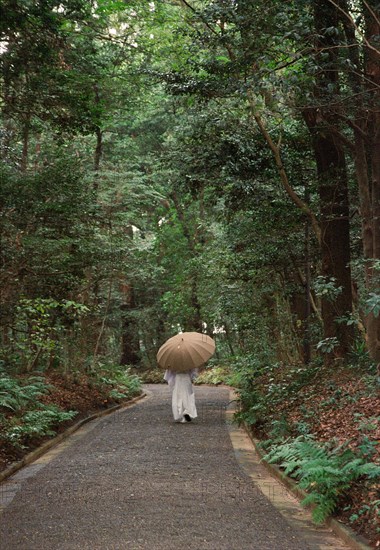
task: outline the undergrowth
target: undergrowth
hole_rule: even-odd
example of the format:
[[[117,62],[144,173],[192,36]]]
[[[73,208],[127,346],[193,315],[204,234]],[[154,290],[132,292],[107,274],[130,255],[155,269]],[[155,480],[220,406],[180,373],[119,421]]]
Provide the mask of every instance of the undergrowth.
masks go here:
[[[76,416],[77,411],[62,411],[59,407],[52,405],[44,405],[40,404],[40,408],[35,410],[29,411],[19,418],[13,417],[7,424],[1,437],[17,448],[23,449],[31,438],[35,437],[52,436],[56,435],[56,429],[53,428],[60,423],[71,419]]]
[[[323,523],[335,510],[339,501],[350,488],[354,482],[360,479],[364,483],[369,480],[380,479],[380,466],[356,455],[346,446],[332,447],[328,444],[316,443],[311,436],[300,436],[295,439],[290,439],[277,443],[273,443],[270,452],[263,458],[270,463],[278,463],[284,472],[297,480],[300,488],[309,493],[302,501],[303,506],[314,505],[312,513],[313,519],[317,524]]]
[[[27,449],[32,440],[37,440],[42,437],[55,435],[59,424],[73,419],[78,413],[74,410],[64,410],[56,405],[42,402],[41,397],[56,389],[51,384],[47,384],[43,376],[25,376],[21,377],[11,376],[4,368],[0,368],[0,442],[17,450]],[[139,377],[130,373],[128,368],[112,365],[98,365],[98,369],[93,373],[89,381],[94,387],[98,386],[107,387],[108,396],[114,401],[121,401],[139,394],[141,390],[141,383]]]
[[[312,506],[313,521],[322,524],[329,515],[334,514],[347,523],[352,525],[370,540],[378,541],[380,512],[380,503],[378,492],[380,485],[380,472],[378,438],[380,420],[378,394],[380,379],[377,374],[376,365],[366,363],[335,364],[334,370],[326,369],[318,358],[308,365],[289,365],[266,362],[253,357],[241,365],[238,360],[236,367],[239,384],[237,389],[240,407],[235,416],[237,420],[248,425],[260,440],[263,448],[267,449],[265,460],[278,464],[307,494],[302,504]]]
[[[29,377],[28,383],[23,383],[19,380],[8,375],[4,371],[0,371],[0,409],[16,412],[29,404],[38,400],[38,398],[49,391],[49,385],[47,385],[42,377],[38,376]]]
[[[60,423],[71,419],[76,415],[76,411],[64,411],[56,406],[43,404],[38,398],[48,393],[53,386],[46,384],[42,376],[30,376],[27,381],[11,377],[4,370],[0,370],[0,440],[18,449],[25,449],[29,440],[35,437],[52,436],[56,434],[55,427]]]
[[[141,393],[141,380],[138,375],[130,373],[132,369],[117,365],[109,364],[107,365],[102,365],[100,372],[96,377],[97,382],[109,387],[109,394],[112,399],[117,400],[122,400],[128,397],[134,397]]]

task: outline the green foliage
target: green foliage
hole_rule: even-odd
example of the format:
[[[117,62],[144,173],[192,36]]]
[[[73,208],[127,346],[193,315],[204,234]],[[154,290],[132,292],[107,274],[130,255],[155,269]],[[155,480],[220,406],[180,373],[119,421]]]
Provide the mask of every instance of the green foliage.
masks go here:
[[[275,445],[264,459],[271,463],[278,463],[284,470],[286,475],[290,475],[298,481],[300,487],[310,493],[302,502],[303,506],[314,505],[313,514],[314,521],[319,524],[324,522],[329,515],[335,510],[339,500],[357,479],[380,479],[380,466],[358,457],[350,450],[341,446],[332,448],[327,444],[317,444],[311,437],[299,436],[298,438]]]
[[[14,324],[17,329],[15,337],[10,340],[14,355],[10,360],[19,367],[26,366],[26,370],[41,368],[48,364],[52,365],[62,358],[65,338],[68,338],[73,327],[78,325],[78,321],[89,312],[88,308],[71,300],[60,300],[38,298],[36,299],[22,299],[17,303],[14,313]],[[5,349],[5,353],[9,356],[9,351]]]
[[[28,441],[34,437],[50,436],[55,435],[55,427],[60,423],[71,419],[76,415],[76,411],[64,411],[53,405],[46,405],[39,401],[40,397],[48,393],[51,388],[42,377],[30,376],[26,379],[14,378],[8,375],[4,371],[0,371],[0,438],[15,447],[21,449],[26,448]]]
[[[366,347],[366,343],[362,338],[357,338],[353,343],[348,359],[349,359],[350,363],[353,367],[360,367],[364,368],[369,369],[373,368],[373,364],[370,359],[368,351]]]
[[[330,337],[322,340],[318,342],[316,347],[318,351],[322,352],[320,353],[328,354],[334,351],[335,347],[336,349],[339,344],[339,340],[335,337]]]
[[[318,276],[315,280],[313,285],[316,295],[324,298],[329,301],[334,302],[338,296],[342,293],[342,288],[337,286],[337,282],[334,277],[330,277],[330,278],[322,276]]]
[[[351,515],[349,519],[351,523],[355,524],[359,520],[363,520],[363,516],[365,516],[364,521],[368,522],[368,519],[372,517],[372,523],[377,525],[379,520],[380,514],[380,500],[372,500],[369,504],[365,504],[361,506],[357,513]],[[377,533],[379,530],[377,527]]]
[[[224,366],[212,365],[212,363],[201,371],[194,381],[195,384],[205,384],[216,385],[225,384],[230,385],[231,379],[231,372],[228,366]]]
[[[380,294],[372,292],[373,293],[369,293],[369,295],[365,302],[365,306],[366,312],[367,314],[372,313],[376,317],[380,316]]]
[[[57,433],[54,427],[58,424],[72,419],[78,413],[75,411],[62,411],[59,407],[52,405],[43,405],[39,404],[39,409],[28,411],[19,419],[9,422],[10,426],[6,427],[1,437],[15,446],[15,447],[24,448],[27,441],[34,437],[53,436]]]
[[[241,409],[237,414],[238,420],[242,420],[250,425],[262,426],[266,425],[270,431],[273,427],[273,421],[277,422],[280,408],[283,404],[291,405],[299,401],[299,395],[318,374],[319,368],[317,364],[287,366],[279,363],[272,363],[260,362],[257,358],[242,362],[244,367],[237,377],[238,385],[237,384],[238,393],[241,404]],[[241,360],[234,367],[240,370]],[[301,425],[299,429],[306,430],[306,425]]]
[[[109,394],[112,399],[119,400],[124,400],[128,397],[133,397],[139,395],[141,392],[141,378],[135,374],[132,374],[130,368],[126,368],[118,365],[108,364],[98,366],[101,370],[97,374],[96,378],[98,383],[107,385],[111,387]]]
[[[33,377],[29,377],[27,383],[24,383],[17,379],[0,372],[0,409],[3,409],[17,413],[27,406],[36,402],[40,396],[48,393],[50,387],[44,382],[43,378],[35,376]]]
[[[162,369],[156,368],[154,369],[150,369],[142,370],[139,374],[140,378],[143,383],[150,384],[160,384],[164,383],[164,372]]]

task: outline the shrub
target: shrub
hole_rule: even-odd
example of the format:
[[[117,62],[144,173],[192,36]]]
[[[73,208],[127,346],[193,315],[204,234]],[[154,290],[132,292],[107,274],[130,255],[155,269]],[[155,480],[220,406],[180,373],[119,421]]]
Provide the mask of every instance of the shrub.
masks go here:
[[[230,383],[231,376],[230,371],[228,367],[218,366],[214,366],[216,367],[207,368],[201,371],[194,381],[197,384],[208,384],[213,385],[226,384]]]
[[[129,368],[122,367],[122,366],[109,365],[103,368],[103,373],[98,378],[98,382],[111,387],[110,392],[110,397],[117,400],[138,395],[141,391],[141,379],[136,375],[131,373]]]
[[[25,407],[26,405],[37,401],[38,397],[49,392],[50,386],[45,383],[42,377],[30,377],[27,384],[23,384],[19,380],[0,373],[0,408],[16,412]]]
[[[309,436],[300,436],[293,440],[288,440],[275,446],[263,459],[271,463],[278,463],[285,470],[285,474],[290,475],[299,481],[299,487],[310,493],[302,502],[303,505],[316,505],[312,512],[314,523],[321,524],[335,509],[339,499],[351,486],[353,482],[361,478],[373,479],[380,478],[380,466],[371,462],[367,462],[362,458],[357,457],[350,449],[341,446],[330,449],[328,444],[318,444]]]
[[[72,419],[78,413],[75,411],[62,411],[59,407],[52,405],[43,405],[43,409],[28,411],[19,419],[13,419],[4,432],[3,439],[11,443],[16,447],[21,448],[25,448],[24,444],[29,438],[47,436],[53,436],[57,433],[53,427],[62,422]]]

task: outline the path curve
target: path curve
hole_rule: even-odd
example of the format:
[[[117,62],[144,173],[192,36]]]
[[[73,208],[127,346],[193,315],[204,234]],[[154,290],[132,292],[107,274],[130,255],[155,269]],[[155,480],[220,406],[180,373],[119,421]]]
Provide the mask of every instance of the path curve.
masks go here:
[[[175,424],[171,417],[170,394],[168,386],[148,386],[149,397],[130,408],[123,409],[83,427],[66,441],[0,485],[0,546],[1,550],[174,550],[316,550],[320,548],[346,548],[336,539],[325,539],[323,543],[288,521],[263,493],[237,461],[225,420],[225,411],[231,397],[227,388],[196,387],[196,399],[199,417],[194,423]]]

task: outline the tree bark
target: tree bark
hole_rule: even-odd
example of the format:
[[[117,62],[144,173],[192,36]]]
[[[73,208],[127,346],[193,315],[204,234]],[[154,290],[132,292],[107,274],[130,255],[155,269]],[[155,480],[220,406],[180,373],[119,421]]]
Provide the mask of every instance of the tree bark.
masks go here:
[[[27,115],[23,123],[22,130],[22,152],[21,159],[20,168],[22,172],[26,172],[28,164],[29,148],[29,144],[30,122],[30,115]]]
[[[378,39],[380,32],[380,11],[378,6],[366,11],[366,37],[365,70],[368,93],[371,98],[371,106],[369,134],[370,138],[370,156],[371,178],[369,191],[371,200],[372,212],[372,256],[367,259],[368,269],[367,267],[368,291],[378,292],[380,275],[374,267],[374,262],[380,260],[380,109],[380,51]],[[380,316],[376,317],[372,313],[366,318],[367,338],[367,344],[370,355],[376,362],[380,362]]]
[[[343,289],[334,301],[322,298],[322,314],[324,330],[324,338],[338,338],[339,346],[333,351],[337,356],[344,357],[349,350],[353,337],[353,328],[342,323],[338,324],[337,319],[352,313],[352,289],[350,263],[350,239],[348,187],[345,155],[342,144],[330,129],[330,120],[337,124],[329,106],[332,89],[335,97],[339,97],[339,79],[336,58],[335,37],[326,31],[330,27],[336,27],[338,23],[337,9],[327,1],[315,0],[314,5],[314,18],[316,38],[315,43],[316,58],[322,68],[317,75],[314,92],[315,106],[304,110],[303,116],[312,136],[317,169],[318,189],[320,201],[321,249],[321,274],[328,279],[334,278],[336,286]],[[319,56],[322,52],[328,56],[327,62]],[[326,361],[332,360],[331,355]]]
[[[99,172],[103,151],[103,132],[98,124],[95,129],[96,141],[96,145],[94,153],[94,179],[93,188],[95,192],[98,190],[98,186],[99,184],[98,180],[99,176],[98,172]],[[100,104],[101,99],[99,87],[97,83],[94,85],[95,101],[95,105],[98,109]]]
[[[96,132],[95,130],[96,138],[96,146],[94,154],[94,170],[96,174],[98,172],[100,168],[100,164],[102,156],[103,148],[103,144],[102,139],[103,133],[99,127],[96,127]]]
[[[136,324],[130,314],[136,307],[135,296],[132,286],[127,285],[127,298],[125,303],[121,307],[123,314],[122,339],[121,344],[121,350],[120,365],[138,365],[140,362],[139,337]]]
[[[365,23],[364,36],[350,13],[348,4],[345,0],[341,0],[339,5],[333,0],[329,0],[339,10],[347,41],[347,52],[355,70],[351,70],[348,74],[354,100],[352,112],[354,117],[348,120],[353,131],[354,141],[354,159],[359,198],[362,234],[362,241],[366,292],[378,292],[379,283],[373,270],[374,260],[380,259],[380,212],[380,117],[379,113],[380,93],[380,49],[378,45],[378,37],[380,33],[380,13],[378,8],[371,8],[370,2],[366,2],[363,11]],[[361,312],[364,319],[367,347],[371,357],[376,361],[380,361],[380,317],[376,318],[373,314],[367,315]]]

